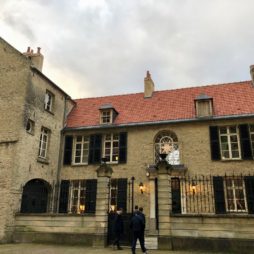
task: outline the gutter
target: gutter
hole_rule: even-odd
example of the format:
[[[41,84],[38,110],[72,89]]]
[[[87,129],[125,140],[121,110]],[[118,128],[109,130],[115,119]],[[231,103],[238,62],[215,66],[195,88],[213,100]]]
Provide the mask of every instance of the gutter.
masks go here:
[[[208,121],[228,120],[235,119],[243,119],[254,118],[254,114],[244,114],[246,115],[240,114],[242,115],[231,115],[225,116],[205,117],[196,118],[182,119],[168,120],[156,121],[142,122],[126,123],[122,124],[102,125],[87,126],[77,127],[66,127],[62,130],[63,132],[64,133],[68,131],[73,131],[97,129],[103,129],[120,128],[129,127],[148,126],[159,125],[168,124],[189,123],[203,122]]]

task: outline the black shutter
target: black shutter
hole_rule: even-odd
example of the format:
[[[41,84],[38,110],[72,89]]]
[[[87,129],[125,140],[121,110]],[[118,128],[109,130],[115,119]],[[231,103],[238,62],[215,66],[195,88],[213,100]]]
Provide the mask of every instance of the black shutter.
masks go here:
[[[64,157],[64,165],[70,165],[72,161],[72,152],[73,140],[73,136],[65,136],[65,142]]]
[[[67,213],[68,211],[68,205],[69,189],[70,181],[68,180],[62,180],[61,183],[60,191],[59,206],[59,213]]]
[[[211,154],[211,159],[214,160],[219,160],[221,159],[220,148],[219,140],[218,127],[216,126],[212,126],[208,127],[210,128],[210,138]]]
[[[240,136],[241,150],[242,155],[242,159],[248,160],[252,160],[253,159],[251,145],[249,130],[249,126],[246,124],[242,124],[244,125],[239,125]]]
[[[226,213],[225,204],[224,186],[223,183],[223,177],[217,176],[218,177],[213,177],[213,182],[214,194],[215,206],[215,210],[216,214],[222,214]]]
[[[91,135],[90,137],[89,154],[89,163],[93,164],[96,163],[100,163],[101,161],[101,151],[102,135],[100,134],[96,135]]]
[[[245,184],[246,196],[248,207],[248,213],[250,214],[254,214],[254,176],[247,176],[245,177],[244,178]]]
[[[95,213],[96,208],[96,204],[97,186],[97,180],[95,179],[88,179],[90,180],[86,180],[86,188],[85,205],[85,212],[88,213]]]
[[[117,208],[120,209],[118,208],[123,208],[124,211],[126,211],[127,206],[126,202],[127,204],[127,179],[117,179]]]
[[[119,163],[126,163],[127,161],[127,133],[125,132],[121,132],[119,135]]]
[[[177,213],[181,213],[181,195],[180,186],[180,182],[179,178],[172,178],[171,181],[172,197],[172,213],[176,214]]]

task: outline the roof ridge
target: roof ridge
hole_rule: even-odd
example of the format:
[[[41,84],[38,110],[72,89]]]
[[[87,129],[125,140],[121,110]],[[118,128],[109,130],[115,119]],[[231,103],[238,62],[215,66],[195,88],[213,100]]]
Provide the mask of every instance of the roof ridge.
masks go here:
[[[231,85],[235,85],[243,83],[252,82],[251,80],[244,80],[246,81],[241,81],[233,82],[212,84],[206,85],[194,86],[178,88],[173,89],[169,89],[154,91],[154,93],[170,91],[187,90],[187,89],[202,88],[209,87],[220,86]],[[119,94],[113,95],[109,95],[94,97],[87,97],[74,99],[74,101],[81,100],[93,99],[106,98],[118,97],[134,95],[142,94],[145,92],[138,92],[136,93]]]

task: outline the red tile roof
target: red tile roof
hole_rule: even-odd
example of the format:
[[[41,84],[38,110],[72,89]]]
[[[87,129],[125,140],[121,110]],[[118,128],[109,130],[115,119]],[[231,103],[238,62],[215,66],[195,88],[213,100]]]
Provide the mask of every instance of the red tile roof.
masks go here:
[[[67,128],[99,126],[100,107],[105,104],[111,104],[116,110],[119,113],[114,122],[115,125],[120,125],[151,122],[176,120],[195,119],[195,107],[194,100],[201,94],[205,94],[213,98],[214,117],[225,116],[254,114],[254,87],[251,81],[214,85],[177,89],[173,90],[157,91],[154,92],[152,98],[145,98],[143,93],[121,95],[81,99],[75,100],[77,104],[76,106],[69,115],[67,121]]]

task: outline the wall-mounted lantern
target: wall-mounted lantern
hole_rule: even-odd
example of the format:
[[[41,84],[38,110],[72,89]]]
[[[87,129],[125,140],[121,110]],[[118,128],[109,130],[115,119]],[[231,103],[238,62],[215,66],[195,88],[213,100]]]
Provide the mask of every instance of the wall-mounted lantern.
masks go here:
[[[79,207],[80,213],[84,213],[85,209],[85,205],[84,204],[80,204]]]
[[[195,195],[197,190],[197,185],[195,181],[192,181],[191,186],[191,190],[193,194],[194,195]]]
[[[141,181],[139,185],[139,189],[141,193],[142,195],[144,191],[144,186],[142,182]]]

